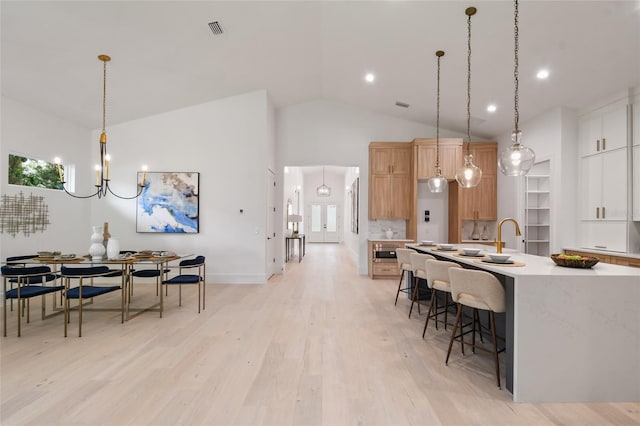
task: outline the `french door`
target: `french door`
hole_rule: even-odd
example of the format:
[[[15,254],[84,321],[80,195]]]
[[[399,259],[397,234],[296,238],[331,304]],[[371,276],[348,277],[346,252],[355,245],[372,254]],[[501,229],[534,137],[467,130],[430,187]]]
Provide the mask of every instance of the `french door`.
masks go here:
[[[339,230],[340,231],[339,223],[340,217],[340,205],[336,203],[312,203],[308,206],[307,215],[307,220],[309,225],[306,229],[307,235],[309,242],[317,242],[338,243],[340,240]]]

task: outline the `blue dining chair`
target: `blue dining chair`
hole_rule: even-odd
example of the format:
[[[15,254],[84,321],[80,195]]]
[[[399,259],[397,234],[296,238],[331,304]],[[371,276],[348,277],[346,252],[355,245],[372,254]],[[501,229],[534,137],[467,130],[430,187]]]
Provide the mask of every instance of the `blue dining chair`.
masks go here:
[[[178,285],[179,289],[179,306],[181,306],[181,293],[182,285],[198,285],[198,314],[201,310],[200,307],[202,302],[202,310],[205,310],[205,275],[206,277],[205,256],[199,255],[194,258],[180,261],[178,266],[179,270],[179,274],[171,278],[162,281],[162,285],[167,286],[164,288],[168,289],[168,286]],[[197,274],[183,274],[183,270],[197,268]],[[162,318],[163,302],[162,289],[161,288],[160,315]]]
[[[45,295],[63,290],[65,286],[59,285],[55,285],[49,286],[45,283],[55,281],[57,277],[48,266],[39,266],[29,267],[10,265],[1,266],[1,271],[3,278],[3,322],[4,336],[7,337],[7,300],[17,299],[17,336],[21,337],[21,318],[25,311],[21,308],[21,302],[23,307],[26,300],[26,315],[27,323],[30,323],[30,299],[38,296],[42,296],[42,304],[41,311],[43,320],[45,319],[46,305]],[[7,289],[7,281],[17,284],[16,288]]]
[[[124,287],[121,285],[102,285],[93,283],[95,278],[103,278],[112,276],[115,271],[106,266],[80,267],[70,267],[62,266],[61,271],[61,275],[64,279],[65,291],[65,317],[64,334],[67,338],[67,325],[70,321],[70,300],[74,299],[78,300],[79,322],[79,328],[78,337],[82,337],[83,299],[92,299],[99,296],[119,290],[121,290],[121,322],[124,323]],[[74,287],[70,287],[71,279],[78,279],[78,286]],[[88,279],[89,285],[83,283]]]

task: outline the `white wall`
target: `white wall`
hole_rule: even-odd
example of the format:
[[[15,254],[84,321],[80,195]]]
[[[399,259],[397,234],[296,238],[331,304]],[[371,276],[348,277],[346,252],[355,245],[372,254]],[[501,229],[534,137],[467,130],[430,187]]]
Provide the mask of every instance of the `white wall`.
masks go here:
[[[522,143],[534,150],[537,161],[551,160],[550,235],[550,252],[557,252],[566,246],[575,244],[576,236],[576,211],[577,195],[575,189],[577,182],[577,116],[575,111],[565,108],[555,108],[527,122],[522,122],[519,126],[523,134]],[[524,177],[507,177],[498,171],[498,218],[516,217],[524,233]],[[506,224],[502,233],[502,238],[508,248],[523,250],[522,238],[516,238],[511,224]],[[498,138],[498,154],[512,143],[510,132]]]
[[[145,249],[170,250],[184,254],[201,254],[207,256],[207,281],[213,283],[264,283],[268,277],[266,270],[266,223],[268,148],[274,144],[269,120],[272,115],[265,90],[193,106],[121,124],[107,127],[109,150],[112,157],[111,174],[114,190],[128,195],[135,191],[136,173],[142,164],[148,164],[150,171],[200,172],[199,234],[186,234],[136,233],[136,200],[120,200],[110,196],[105,199],[92,201],[91,224],[109,223],[112,237],[119,239],[121,248],[139,250]],[[277,230],[276,247],[283,247],[281,230]],[[84,234],[90,235],[88,225]]]
[[[21,233],[14,237],[6,233],[0,234],[0,259],[15,255],[33,254],[37,251],[59,251],[81,255],[88,253],[91,233],[89,215],[91,202],[72,198],[61,191],[8,185],[8,157],[9,153],[20,154],[50,162],[57,156],[61,157],[66,164],[77,164],[78,179],[85,182],[89,177],[90,170],[82,167],[91,154],[98,155],[98,139],[92,138],[90,131],[58,118],[3,96],[1,109],[0,180],[3,195],[14,195],[22,192],[27,197],[31,194],[44,197],[44,202],[48,205],[49,219],[50,223],[45,231],[26,236]],[[79,190],[88,192],[90,188],[84,185]]]
[[[372,112],[334,101],[326,100],[316,100],[279,109],[277,113],[277,133],[278,137],[277,158],[281,174],[283,166],[308,166],[326,164],[348,167],[359,167],[361,177],[360,182],[360,231],[358,235],[359,273],[363,275],[367,274],[367,240],[369,236],[368,209],[368,146],[371,141],[384,141],[407,142],[420,137],[435,137],[435,127]],[[461,137],[464,135],[440,129],[441,137]]]

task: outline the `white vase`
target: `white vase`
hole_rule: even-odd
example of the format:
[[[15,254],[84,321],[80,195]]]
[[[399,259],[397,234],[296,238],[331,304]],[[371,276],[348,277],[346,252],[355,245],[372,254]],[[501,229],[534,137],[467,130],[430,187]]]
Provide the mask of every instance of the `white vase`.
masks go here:
[[[89,253],[92,257],[92,260],[102,260],[104,255],[106,251],[102,241],[104,240],[103,233],[103,228],[99,226],[93,226],[93,233],[91,236],[91,245],[89,249]]]
[[[120,248],[118,239],[110,238],[107,244],[107,258],[110,260],[116,260],[119,258],[120,252]]]
[[[386,230],[385,233],[387,239],[392,239],[394,233],[392,229],[390,228]]]

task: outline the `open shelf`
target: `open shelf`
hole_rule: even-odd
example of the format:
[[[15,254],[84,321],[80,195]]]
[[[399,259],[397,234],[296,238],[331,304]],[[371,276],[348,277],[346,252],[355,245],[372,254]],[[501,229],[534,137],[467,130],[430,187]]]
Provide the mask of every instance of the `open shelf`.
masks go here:
[[[535,164],[529,174],[525,176],[525,233],[524,237],[526,253],[545,256],[549,255],[550,227],[550,199],[551,193],[550,170],[550,160],[546,160]]]

